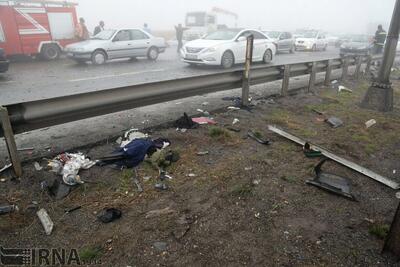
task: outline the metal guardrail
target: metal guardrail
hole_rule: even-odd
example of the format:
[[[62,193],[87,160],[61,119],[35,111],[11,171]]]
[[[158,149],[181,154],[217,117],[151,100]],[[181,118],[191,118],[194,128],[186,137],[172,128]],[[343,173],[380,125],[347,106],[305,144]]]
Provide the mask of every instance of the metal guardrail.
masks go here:
[[[283,79],[281,95],[285,96],[289,88],[289,82],[291,77],[310,75],[308,90],[313,92],[317,73],[325,72],[325,84],[330,84],[332,70],[342,69],[342,79],[346,79],[349,66],[356,65],[356,74],[358,78],[362,63],[367,63],[366,71],[368,72],[372,62],[383,58],[381,57],[347,57],[285,65],[269,66],[257,66],[251,69],[249,78],[244,76],[246,70],[229,70],[214,74],[148,83],[139,84],[85,93],[8,105],[0,108],[0,116],[2,127],[0,131],[0,137],[5,137],[10,156],[17,176],[21,176],[22,172],[15,145],[14,134],[21,133],[74,121],[159,103],[209,93],[240,88],[245,91],[245,83],[248,91],[248,84],[254,85]]]

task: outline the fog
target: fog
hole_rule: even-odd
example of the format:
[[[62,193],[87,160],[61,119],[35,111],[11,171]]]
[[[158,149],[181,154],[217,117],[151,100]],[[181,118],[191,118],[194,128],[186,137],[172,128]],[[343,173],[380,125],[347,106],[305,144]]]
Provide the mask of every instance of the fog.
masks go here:
[[[214,6],[226,9],[239,15],[239,27],[248,27],[272,30],[294,30],[300,28],[309,28],[320,29],[335,33],[372,33],[375,29],[377,24],[382,24],[388,27],[393,10],[395,0],[271,0],[143,0],[75,0],[79,5],[77,9],[80,16],[85,18],[90,31],[95,27],[99,20],[105,20],[107,28],[124,27],[142,27],[143,23],[147,23],[154,30],[166,30],[173,29],[173,25],[184,22],[186,12],[195,11],[210,11]]]

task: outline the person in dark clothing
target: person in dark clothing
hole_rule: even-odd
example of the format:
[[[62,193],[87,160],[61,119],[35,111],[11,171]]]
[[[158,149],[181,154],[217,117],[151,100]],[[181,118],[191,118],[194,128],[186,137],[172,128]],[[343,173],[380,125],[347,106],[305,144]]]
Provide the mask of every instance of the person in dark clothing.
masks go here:
[[[94,35],[96,35],[102,31],[104,30],[105,25],[104,21],[100,21],[98,26],[96,26],[94,31]]]
[[[387,35],[386,31],[384,30],[383,29],[382,25],[380,25],[379,24],[378,29],[375,34],[374,41],[374,50],[375,54],[380,54],[384,51],[383,50]]]
[[[178,42],[178,46],[177,51],[179,53],[183,45],[183,35],[184,31],[188,29],[189,28],[186,28],[182,27],[182,24],[178,24],[178,26],[175,26],[176,33],[176,37]]]

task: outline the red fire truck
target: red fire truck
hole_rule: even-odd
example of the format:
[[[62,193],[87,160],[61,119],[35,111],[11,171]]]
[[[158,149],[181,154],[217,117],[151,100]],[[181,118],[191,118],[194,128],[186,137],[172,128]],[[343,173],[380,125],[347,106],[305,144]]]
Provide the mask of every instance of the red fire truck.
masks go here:
[[[18,55],[40,56],[42,58],[49,60],[57,59],[62,51],[65,45],[75,42],[75,30],[77,23],[76,4],[70,2],[50,0],[0,0],[0,48],[3,48],[7,56]]]

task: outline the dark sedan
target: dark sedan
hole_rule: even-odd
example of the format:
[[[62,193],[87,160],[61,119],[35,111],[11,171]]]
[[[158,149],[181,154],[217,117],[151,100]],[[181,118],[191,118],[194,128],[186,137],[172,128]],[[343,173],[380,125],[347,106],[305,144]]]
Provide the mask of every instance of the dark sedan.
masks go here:
[[[371,52],[373,45],[369,36],[363,35],[354,35],[356,36],[352,36],[341,45],[340,50],[340,55],[342,56],[355,55],[369,55]]]
[[[4,51],[1,47],[0,50],[0,73],[2,73],[8,71],[9,65],[9,61],[6,59]]]

